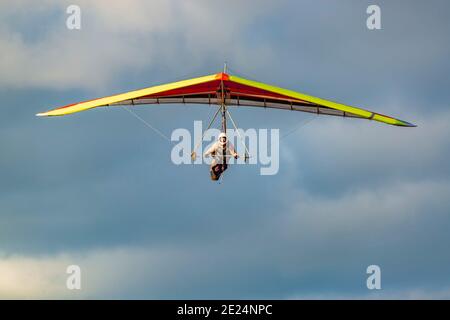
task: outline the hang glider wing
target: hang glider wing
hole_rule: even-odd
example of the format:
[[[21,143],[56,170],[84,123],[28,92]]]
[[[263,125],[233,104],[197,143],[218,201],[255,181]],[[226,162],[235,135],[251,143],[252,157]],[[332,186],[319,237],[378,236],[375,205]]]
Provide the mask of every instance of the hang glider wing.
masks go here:
[[[167,100],[166,97],[170,97],[171,93],[175,93],[184,89],[201,86],[203,84],[211,82],[215,79],[215,75],[211,75],[202,77],[165,84],[115,95],[63,106],[49,111],[37,114],[37,116],[60,116],[74,113],[94,108],[116,105],[123,105],[146,104],[159,103],[158,97],[164,97],[161,102],[171,103],[171,99]],[[179,103],[179,101],[172,101],[175,103]]]
[[[189,104],[219,104],[224,103],[229,106],[239,106],[260,107],[307,112],[317,114],[359,118],[377,121],[393,125],[408,127],[413,127],[413,124],[374,112],[330,101],[285,89],[223,73],[212,75],[161,85],[111,96],[65,106],[36,115],[41,116],[56,116],[65,115],[90,109],[100,107],[123,105],[161,104],[168,103]]]

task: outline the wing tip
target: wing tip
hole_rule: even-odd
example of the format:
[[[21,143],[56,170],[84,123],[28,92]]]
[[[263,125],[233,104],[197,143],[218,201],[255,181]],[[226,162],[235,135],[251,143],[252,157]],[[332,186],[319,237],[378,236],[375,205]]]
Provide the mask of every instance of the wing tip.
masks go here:
[[[401,120],[400,122],[401,122],[400,126],[407,127],[417,127],[417,125]]]

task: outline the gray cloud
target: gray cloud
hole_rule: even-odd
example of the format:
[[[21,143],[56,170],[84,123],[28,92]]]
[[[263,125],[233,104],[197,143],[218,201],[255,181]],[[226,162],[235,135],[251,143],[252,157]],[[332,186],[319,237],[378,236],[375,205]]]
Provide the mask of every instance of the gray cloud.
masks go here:
[[[126,2],[101,0],[96,2],[88,1],[78,1],[82,14],[82,31],[71,31],[66,28],[65,20],[68,16],[65,12],[71,1],[45,1],[34,11],[34,1],[23,1],[13,5],[3,5],[2,16],[2,31],[0,35],[0,46],[3,52],[0,62],[0,83],[5,87],[39,87],[63,89],[68,87],[101,89],[115,83],[116,78],[129,77],[138,74],[154,73],[158,68],[171,72],[182,69],[174,76],[193,75],[210,57],[219,55],[220,63],[215,65],[215,70],[219,69],[225,57],[234,58],[246,51],[245,47],[232,45],[237,42],[245,45],[240,31],[255,19],[270,12],[272,5],[268,0],[256,7],[250,4],[232,1],[223,6],[219,2],[203,1],[150,1],[134,0]],[[252,58],[253,63],[260,60],[268,55]],[[39,32],[39,36],[29,37],[33,32]],[[270,56],[270,48],[266,47],[261,51],[267,51]],[[219,20],[218,11],[223,15]],[[46,27],[40,28],[43,23]],[[235,9],[238,4],[240,9]]]
[[[175,1],[154,2],[132,1],[124,8],[121,2],[79,2],[83,9],[83,31],[75,34],[64,29],[65,2],[47,1],[37,8],[24,1],[7,6],[0,4],[0,72],[3,115],[0,119],[0,253],[0,297],[129,298],[232,298],[367,297],[365,267],[374,263],[383,267],[383,290],[374,298],[447,297],[449,260],[447,252],[449,218],[448,123],[448,54],[446,2],[381,1],[384,29],[378,33],[365,30],[365,2],[284,2],[280,4],[256,2],[234,3]],[[173,166],[169,159],[170,145],[120,109],[97,110],[58,119],[37,119],[35,113],[58,105],[185,77],[216,72],[225,59],[235,71],[248,77],[390,114],[420,126],[410,130],[360,120],[319,117],[282,140],[280,174],[262,178],[256,166],[231,168],[221,185],[210,184],[206,166]],[[194,119],[206,119],[208,109],[200,106],[141,107],[135,111],[165,133],[180,127],[190,128]],[[280,128],[282,135],[313,116],[279,111],[238,109],[231,111],[241,127]],[[65,264],[79,262],[86,274],[86,287],[80,294],[67,293],[64,287]],[[30,280],[29,273],[41,275]]]

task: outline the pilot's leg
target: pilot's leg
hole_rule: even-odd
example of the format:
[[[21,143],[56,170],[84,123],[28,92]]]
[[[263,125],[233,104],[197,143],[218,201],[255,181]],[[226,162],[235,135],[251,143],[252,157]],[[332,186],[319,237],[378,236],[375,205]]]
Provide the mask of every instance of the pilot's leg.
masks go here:
[[[219,179],[220,175],[220,169],[218,172],[219,167],[216,162],[214,158],[211,163],[210,170],[211,179],[214,181],[217,181]]]
[[[213,158],[210,165],[210,169],[213,170],[213,169],[217,164],[216,160],[214,159]]]

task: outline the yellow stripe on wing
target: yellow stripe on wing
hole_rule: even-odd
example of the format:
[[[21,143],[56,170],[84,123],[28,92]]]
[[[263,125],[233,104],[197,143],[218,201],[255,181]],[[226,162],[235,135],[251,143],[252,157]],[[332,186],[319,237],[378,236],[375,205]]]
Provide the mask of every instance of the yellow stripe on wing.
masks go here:
[[[230,80],[234,82],[249,86],[251,86],[268,91],[309,102],[313,103],[317,105],[327,107],[356,115],[366,119],[373,120],[393,125],[409,127],[413,127],[416,125],[404,121],[363,109],[342,104],[312,96],[286,89],[251,80],[246,79],[231,75]]]
[[[108,105],[119,102],[133,99],[170,90],[176,89],[188,86],[202,83],[212,81],[216,79],[216,75],[209,75],[206,76],[170,83],[124,93],[106,97],[79,103],[55,109],[45,112],[36,114],[36,116],[60,116],[74,113]]]

